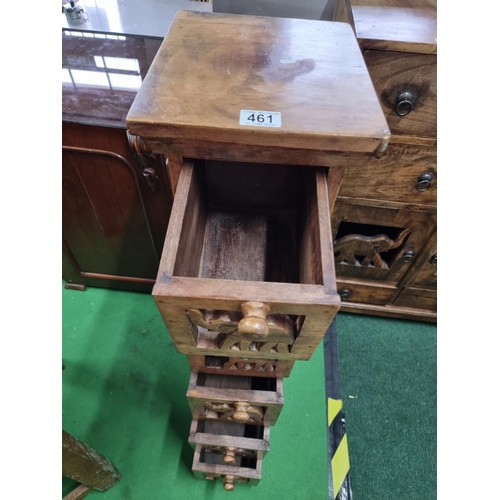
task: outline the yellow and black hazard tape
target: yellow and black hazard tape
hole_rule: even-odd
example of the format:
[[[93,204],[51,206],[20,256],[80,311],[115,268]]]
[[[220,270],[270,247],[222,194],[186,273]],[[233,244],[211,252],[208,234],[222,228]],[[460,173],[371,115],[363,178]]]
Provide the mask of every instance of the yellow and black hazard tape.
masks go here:
[[[328,460],[329,482],[329,500],[352,500],[352,494],[349,475],[350,467],[348,445],[343,408],[340,390],[339,367],[335,320],[328,329],[324,339],[325,369],[325,382],[327,410]]]

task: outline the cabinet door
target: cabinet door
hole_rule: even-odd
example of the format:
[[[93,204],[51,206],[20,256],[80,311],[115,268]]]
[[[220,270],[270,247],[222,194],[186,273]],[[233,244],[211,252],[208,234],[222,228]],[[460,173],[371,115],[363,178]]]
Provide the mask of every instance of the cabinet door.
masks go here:
[[[335,205],[332,216],[332,229],[337,279],[342,280],[358,280],[369,281],[388,286],[397,286],[403,277],[407,273],[435,227],[437,215],[433,212],[357,204],[348,200],[339,198]]]
[[[83,278],[122,281],[132,281],[136,278],[151,280],[150,287],[154,282],[155,275],[159,261],[155,251],[144,210],[136,185],[136,179],[125,161],[106,152],[69,150],[64,150],[63,155],[63,222],[62,226],[64,243],[80,270],[79,274]]]
[[[411,270],[401,284],[402,290],[394,303],[396,306],[421,309],[425,309],[433,311],[437,311],[437,234],[435,231],[422,251]]]
[[[90,127],[84,127],[84,131],[74,127],[63,136],[62,173],[63,186],[62,198],[63,278],[72,283],[144,291],[151,291],[159,264],[158,246],[163,241],[170,210],[169,199],[162,193],[165,189],[161,186],[148,196],[148,181],[142,177],[129,148],[125,130]],[[149,214],[155,209],[161,213],[153,222]]]

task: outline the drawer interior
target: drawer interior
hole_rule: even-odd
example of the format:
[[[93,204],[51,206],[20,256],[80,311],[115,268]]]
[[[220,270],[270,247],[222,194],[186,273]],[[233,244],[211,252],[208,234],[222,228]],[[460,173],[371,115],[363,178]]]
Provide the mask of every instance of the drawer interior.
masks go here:
[[[320,245],[319,220],[316,187],[316,169],[309,167],[258,164],[197,160],[193,168],[180,235],[180,240],[173,270],[173,276],[209,278],[213,279],[289,283],[323,284],[321,261],[318,250]]]
[[[265,427],[261,425],[257,425],[246,423],[240,423],[229,421],[221,421],[206,419],[198,419],[196,423],[195,433],[206,434],[213,436],[223,436],[240,437],[258,440],[264,439],[264,431]]]
[[[232,389],[242,389],[252,391],[262,391],[277,392],[277,378],[263,377],[228,376],[222,375],[202,373],[197,373],[196,384],[199,387],[219,388]]]
[[[224,463],[224,454],[215,452],[211,450],[206,448],[202,448],[200,452],[199,462],[203,464],[209,464],[220,465],[228,467],[235,467],[253,469],[257,469],[257,457],[253,456],[248,456],[238,455],[236,458],[236,463],[233,465],[228,465]]]

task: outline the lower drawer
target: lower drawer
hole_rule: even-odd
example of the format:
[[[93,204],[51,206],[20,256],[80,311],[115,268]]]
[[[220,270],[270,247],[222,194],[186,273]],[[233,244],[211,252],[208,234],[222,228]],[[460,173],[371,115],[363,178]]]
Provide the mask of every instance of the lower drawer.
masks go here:
[[[437,311],[437,290],[424,289],[411,287],[408,287],[403,290],[394,303],[395,307],[396,306]]]
[[[242,461],[246,458],[252,458],[257,459],[258,452],[267,453],[269,450],[270,428],[268,424],[262,425],[244,424],[228,421],[221,421],[204,419],[204,420],[193,419],[191,424],[190,433],[188,441],[192,446],[201,445],[204,450],[223,455],[223,463],[226,465],[241,466]]]
[[[351,302],[366,303],[380,305],[385,305],[391,302],[393,295],[397,292],[397,287],[374,284],[369,285],[354,281],[346,280],[337,280],[337,286],[338,292],[341,298],[342,302]]]
[[[187,398],[194,419],[206,419],[263,425],[267,424],[274,425],[279,416],[284,403],[282,378],[229,376],[192,372],[187,393]]]
[[[380,155],[341,155],[336,162],[336,166],[345,168],[338,196],[349,198],[361,198],[391,201],[431,206],[436,206],[437,200],[437,150],[436,146],[390,143],[386,151]]]
[[[192,470],[195,476],[199,478],[205,478],[208,480],[215,480],[219,479],[223,481],[225,490],[230,491],[234,489],[235,483],[244,483],[255,484],[261,479],[262,467],[262,452],[258,450],[256,458],[251,458],[243,457],[239,466],[226,465],[224,462],[224,455],[205,449],[200,445],[196,445],[193,460]]]

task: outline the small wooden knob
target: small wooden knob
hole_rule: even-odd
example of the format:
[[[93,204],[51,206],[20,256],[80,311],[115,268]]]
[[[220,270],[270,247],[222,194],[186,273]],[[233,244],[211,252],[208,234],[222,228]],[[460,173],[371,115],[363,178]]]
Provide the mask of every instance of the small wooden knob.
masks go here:
[[[225,477],[224,475],[224,489],[227,491],[233,491],[234,489],[234,476],[230,475],[226,475]]]
[[[238,333],[245,336],[266,337],[269,333],[269,326],[266,320],[267,315],[271,309],[267,304],[260,302],[251,302],[243,302],[240,307],[244,317],[238,322]]]
[[[232,419],[240,423],[245,423],[249,421],[250,420],[250,416],[248,413],[249,403],[245,402],[235,402],[234,405],[235,406],[235,410],[232,416]]]
[[[227,464],[234,465],[236,462],[236,457],[235,453],[236,449],[233,447],[228,447],[225,449],[225,453],[223,461]]]

